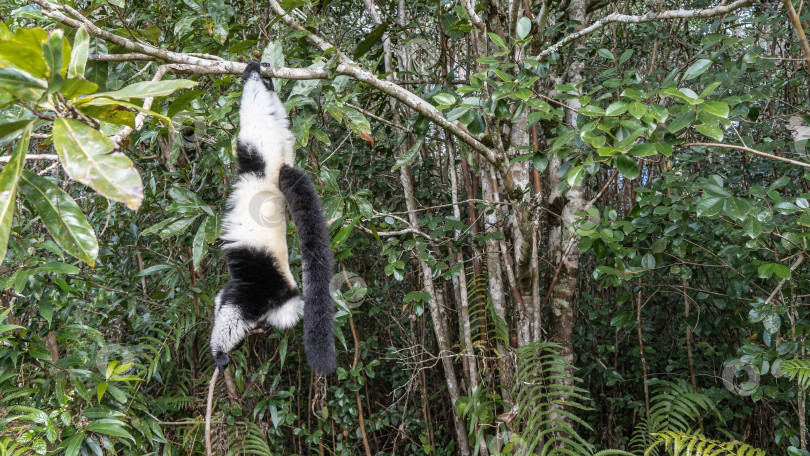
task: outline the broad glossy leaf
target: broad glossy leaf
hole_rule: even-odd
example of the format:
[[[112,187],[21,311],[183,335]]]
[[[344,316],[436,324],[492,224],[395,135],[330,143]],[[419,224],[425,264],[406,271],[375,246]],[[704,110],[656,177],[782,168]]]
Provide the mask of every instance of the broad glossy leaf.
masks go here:
[[[63,65],[63,53],[64,43],[62,30],[56,29],[50,33],[47,42],[42,44],[43,55],[47,64],[50,78],[49,81],[48,93],[53,93],[61,89],[64,80],[62,71]]]
[[[104,97],[98,98],[84,97],[73,104],[79,109],[82,109],[89,106],[117,106],[135,109],[148,115],[159,119],[165,123],[172,130],[173,126],[169,118],[153,111],[144,109],[143,107],[126,101]]]
[[[47,179],[34,173],[24,170],[20,182],[20,189],[26,200],[34,206],[43,223],[57,244],[70,255],[93,266],[98,253],[98,244],[94,231],[77,203],[65,192]]]
[[[37,78],[47,79],[48,74],[47,65],[43,56],[42,45],[48,38],[47,32],[39,28],[34,29],[18,28],[12,41],[4,42],[0,49],[0,67],[10,67],[22,70],[32,75]]]
[[[66,450],[65,451],[65,456],[78,456],[84,436],[84,433],[80,433],[72,436],[65,441]]]
[[[47,83],[45,80],[37,78],[22,70],[14,68],[0,68],[0,86],[13,92],[17,89],[24,88],[28,88],[43,89],[47,88]]]
[[[698,216],[713,216],[718,214],[723,209],[725,198],[719,197],[704,197],[697,205],[696,210]]]
[[[80,97],[79,96],[93,93],[98,89],[98,85],[81,77],[67,79],[61,89],[61,93],[69,100]]]
[[[694,78],[704,73],[709,67],[713,62],[707,59],[698,60],[688,68],[684,74],[683,80],[689,80]]]
[[[103,97],[121,100],[135,98],[160,97],[168,95],[178,90],[190,88],[196,86],[196,82],[188,80],[179,79],[177,80],[155,81],[146,81],[129,85],[119,90],[108,92],[97,93],[89,96],[91,98]]]
[[[724,136],[723,132],[720,128],[715,125],[707,124],[698,124],[695,128],[701,133],[714,139],[721,142]]]
[[[585,167],[581,165],[573,168],[569,171],[568,175],[566,180],[569,186],[573,187],[583,181],[585,176]]]
[[[91,187],[108,198],[125,203],[130,209],[137,210],[143,199],[143,190],[140,176],[129,158],[122,153],[112,152],[114,147],[112,142],[100,132],[76,120],[59,118],[54,121],[53,134],[54,146],[67,173],[71,178]]]
[[[700,109],[710,114],[720,117],[727,118],[729,114],[729,107],[727,103],[716,101],[706,101],[699,105]]]
[[[111,423],[101,422],[94,422],[87,426],[87,430],[111,436],[120,437],[126,438],[134,441],[134,439],[131,434],[124,429],[123,426]]]
[[[532,24],[530,19],[526,17],[522,17],[517,23],[516,28],[517,35],[520,40],[526,38],[531,30],[531,26]]]
[[[618,155],[615,159],[615,163],[622,175],[626,178],[631,180],[636,178],[640,175],[640,171],[638,166],[633,158],[629,156],[625,155]]]
[[[724,208],[727,215],[731,217],[736,219],[741,220],[745,219],[751,207],[749,201],[743,198],[737,197],[733,197],[726,200]]]
[[[15,205],[15,196],[20,176],[22,172],[33,126],[33,122],[30,122],[23,132],[21,137],[13,151],[10,159],[0,174],[0,264],[4,259],[7,251],[8,241],[11,229]]]
[[[67,73],[67,78],[79,77],[83,77],[85,73],[86,65],[89,54],[89,36],[84,27],[80,27],[77,31],[75,36]]]

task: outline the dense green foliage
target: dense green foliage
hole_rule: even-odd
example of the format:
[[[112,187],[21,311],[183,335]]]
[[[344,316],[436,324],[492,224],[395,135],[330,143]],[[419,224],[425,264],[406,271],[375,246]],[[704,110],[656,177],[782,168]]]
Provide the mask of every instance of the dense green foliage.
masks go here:
[[[808,456],[806,391],[810,385],[807,240],[810,223],[810,173],[806,172],[810,82],[799,41],[781,2],[763,2],[711,17],[611,24],[551,52],[548,47],[579,29],[577,8],[589,25],[614,11],[635,15],[683,7],[683,2],[526,2],[504,1],[448,1],[376,2],[380,17],[375,20],[363,1],[287,0],[280,5],[306,29],[291,28],[263,2],[247,0],[63,1],[61,12],[129,41],[214,61],[258,58],[275,66],[327,73],[314,79],[274,80],[296,136],[297,164],[312,175],[323,199],[336,259],[336,329],[340,368],[329,378],[314,377],[305,363],[299,328],[248,337],[216,391],[212,435],[216,454],[654,454],[783,454]],[[217,238],[233,172],[241,78],[234,72],[159,70],[161,64],[43,12],[37,1],[7,0],[0,4],[0,311],[0,455],[204,454],[205,399],[213,363],[208,348],[213,298],[228,278]],[[383,78],[432,108],[407,108],[378,85]],[[293,272],[300,279],[301,267],[294,224],[287,222]],[[350,56],[380,79],[360,81],[344,69]],[[343,54],[313,46],[312,33],[325,38]],[[695,1],[689,9],[714,8],[715,2]],[[480,30],[470,12],[485,18]],[[441,127],[442,116],[459,130]]]

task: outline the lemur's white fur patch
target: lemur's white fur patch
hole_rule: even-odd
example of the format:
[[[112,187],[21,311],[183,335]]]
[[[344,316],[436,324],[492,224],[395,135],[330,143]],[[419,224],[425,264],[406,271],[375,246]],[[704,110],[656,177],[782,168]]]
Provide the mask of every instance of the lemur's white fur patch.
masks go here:
[[[265,321],[274,327],[280,329],[287,329],[295,326],[300,319],[304,312],[304,302],[300,297],[296,296],[277,308],[270,311]]]
[[[267,90],[258,75],[254,74],[245,82],[243,98],[252,102],[242,102],[240,108],[240,119],[241,123],[238,141],[253,146],[260,155],[265,165],[264,178],[251,173],[245,173],[239,177],[228,200],[229,211],[223,221],[223,240],[228,241],[223,248],[250,246],[268,251],[278,260],[278,266],[291,286],[296,285],[289,267],[286,234],[285,199],[277,184],[281,167],[286,164],[292,165],[294,160],[293,138],[288,126],[285,108],[275,92]]]

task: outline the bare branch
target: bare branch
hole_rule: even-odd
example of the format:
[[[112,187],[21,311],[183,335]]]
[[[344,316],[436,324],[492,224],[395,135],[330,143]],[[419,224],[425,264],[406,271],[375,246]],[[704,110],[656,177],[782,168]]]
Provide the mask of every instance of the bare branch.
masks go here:
[[[439,110],[419,96],[388,80],[380,79],[373,73],[364,69],[358,64],[335,48],[335,46],[315,34],[311,33],[305,37],[313,46],[323,51],[333,51],[338,53],[341,64],[336,72],[350,76],[396,99],[450,132],[483,156],[502,173],[508,170],[509,164],[505,155],[499,153],[483,144],[460,123],[448,121]],[[277,0],[269,0],[270,5],[274,12],[279,15],[288,27],[297,30],[309,31],[305,29],[292,18],[279,4]]]
[[[26,154],[25,159],[28,160],[40,160],[57,161],[59,160],[58,155],[54,154]],[[9,156],[0,156],[0,163],[5,163],[9,161],[11,157]],[[50,135],[47,136],[50,137]]]
[[[603,18],[589,26],[567,36],[538,54],[537,59],[540,60],[557,51],[562,47],[580,38],[596,31],[611,23],[622,23],[626,24],[652,22],[661,20],[703,18],[711,17],[726,14],[733,11],[753,4],[756,0],[739,0],[726,5],[720,5],[713,8],[697,10],[688,10],[684,9],[676,10],[669,10],[658,13],[649,13],[642,15],[629,15],[613,13]]]
[[[794,8],[791,0],[782,0],[782,1],[786,8],[792,24],[796,32],[798,40],[804,52],[808,71],[810,71],[810,45],[804,31],[799,15]]]
[[[460,2],[465,11],[469,17],[471,22],[475,26],[480,30],[484,31],[486,27],[481,17],[476,14],[474,9],[473,0],[461,0]]]
[[[681,145],[683,147],[698,146],[719,147],[740,150],[747,152],[766,158],[774,160],[781,161],[806,168],[810,168],[810,163],[801,162],[787,158],[774,155],[763,152],[744,146],[716,143],[688,143]]]
[[[244,71],[246,64],[237,62],[196,57],[190,54],[178,53],[146,44],[135,42],[101,29],[71,8],[52,3],[47,0],[30,0],[42,7],[43,14],[67,26],[74,28],[84,28],[92,36],[106,40],[130,51],[133,59],[141,59],[144,55],[172,64],[166,71],[183,74],[240,74]],[[366,84],[392,97],[446,129],[483,156],[502,173],[508,169],[509,163],[505,156],[488,147],[467,131],[466,127],[458,122],[450,122],[434,106],[417,95],[390,81],[381,79],[371,72],[363,68],[336,49],[333,45],[317,35],[311,33],[305,37],[312,44],[322,51],[333,51],[339,54],[341,63],[336,67],[335,74],[346,75]],[[329,77],[327,70],[315,68],[299,68],[265,67],[262,72],[263,76],[297,80],[314,79],[325,79]],[[298,30],[307,31],[282,9],[276,0],[269,0],[270,5],[289,27]],[[69,18],[65,11],[74,16]]]

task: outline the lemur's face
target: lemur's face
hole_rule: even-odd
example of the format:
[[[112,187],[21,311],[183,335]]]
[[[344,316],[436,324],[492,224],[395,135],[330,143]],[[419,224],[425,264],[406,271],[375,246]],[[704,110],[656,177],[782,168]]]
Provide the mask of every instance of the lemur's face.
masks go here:
[[[274,87],[271,78],[262,77],[261,73],[262,67],[271,65],[267,64],[261,63],[251,60],[247,64],[242,76],[244,81],[247,81],[252,79],[256,79],[260,80],[268,91],[274,91]]]

